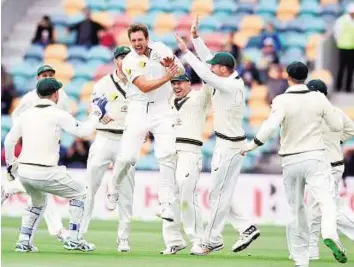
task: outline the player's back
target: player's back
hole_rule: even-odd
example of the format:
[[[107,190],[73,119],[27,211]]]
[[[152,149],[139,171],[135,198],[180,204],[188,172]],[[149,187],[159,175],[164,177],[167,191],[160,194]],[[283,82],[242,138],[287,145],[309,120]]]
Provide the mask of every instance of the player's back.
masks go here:
[[[281,146],[279,152],[280,155],[289,155],[318,150],[324,150],[325,148],[322,132],[321,124],[325,113],[328,100],[320,92],[309,91],[305,85],[298,85],[290,87],[284,94],[277,97],[273,100],[273,107],[283,109],[284,113],[284,119],[281,124]]]
[[[60,114],[64,112],[56,107],[54,103],[48,100],[42,100],[36,105],[30,108],[24,113],[19,116],[17,121],[20,125],[22,137],[22,150],[19,159],[19,163],[27,163],[44,165],[49,166],[57,166],[59,158],[60,138],[62,131],[61,127],[59,125]]]

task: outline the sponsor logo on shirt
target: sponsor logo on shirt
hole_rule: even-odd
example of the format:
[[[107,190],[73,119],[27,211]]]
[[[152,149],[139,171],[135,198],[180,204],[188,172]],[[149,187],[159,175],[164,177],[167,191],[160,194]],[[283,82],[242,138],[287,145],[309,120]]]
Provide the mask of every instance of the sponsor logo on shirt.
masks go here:
[[[146,64],[146,62],[144,61],[140,61],[139,63],[138,61],[138,66],[141,68],[145,68]]]

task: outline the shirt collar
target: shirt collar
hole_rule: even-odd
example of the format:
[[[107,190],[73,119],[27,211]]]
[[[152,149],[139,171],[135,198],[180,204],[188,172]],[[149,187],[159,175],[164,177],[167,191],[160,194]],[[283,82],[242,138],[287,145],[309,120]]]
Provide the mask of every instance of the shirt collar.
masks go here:
[[[238,72],[236,71],[235,71],[227,78],[234,79],[238,76],[239,76]]]
[[[300,84],[298,85],[294,85],[289,87],[286,91],[286,93],[291,92],[305,91],[309,91],[308,87],[304,84]]]
[[[36,101],[36,105],[56,105],[54,104],[56,103],[51,100],[43,98],[44,99],[38,99],[40,100]]]

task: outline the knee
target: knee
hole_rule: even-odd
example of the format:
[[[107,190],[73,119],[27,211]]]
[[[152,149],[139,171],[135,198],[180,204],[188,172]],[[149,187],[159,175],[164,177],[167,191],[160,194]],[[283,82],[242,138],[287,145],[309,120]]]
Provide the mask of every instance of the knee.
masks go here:
[[[176,152],[172,152],[174,153],[167,154],[166,156],[160,157],[158,159],[160,165],[173,168],[174,169],[176,168],[177,160],[177,156]]]
[[[133,153],[129,152],[127,153],[119,153],[119,155],[117,157],[117,161],[118,161],[124,164],[128,165],[135,166],[135,164],[138,158],[138,154]]]

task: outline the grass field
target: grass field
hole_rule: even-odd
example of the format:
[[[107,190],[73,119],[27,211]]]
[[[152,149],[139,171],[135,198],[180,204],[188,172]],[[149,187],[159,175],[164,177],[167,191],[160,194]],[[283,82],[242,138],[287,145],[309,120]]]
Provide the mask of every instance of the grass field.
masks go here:
[[[132,226],[131,243],[132,252],[124,254],[116,252],[116,224],[112,221],[93,221],[87,239],[96,244],[97,250],[91,253],[71,252],[64,250],[59,242],[48,234],[46,227],[43,221],[36,236],[35,244],[41,252],[24,254],[14,253],[14,246],[18,236],[19,218],[2,217],[2,261],[1,267],[38,267],[42,266],[51,267],[127,267],[196,267],[200,266],[207,267],[224,267],[228,266],[243,267],[289,267],[294,265],[288,258],[284,229],[280,227],[261,227],[261,237],[246,251],[236,254],[231,252],[231,247],[236,238],[235,232],[229,227],[225,228],[224,236],[225,248],[221,251],[202,257],[190,256],[187,249],[176,255],[160,255],[159,251],[164,248],[161,236],[161,222],[134,222]],[[329,251],[321,244],[321,260],[311,263],[310,266],[324,267],[335,266],[343,266],[335,261]],[[342,238],[343,243],[348,252],[349,258],[346,266],[354,266],[354,243],[346,238]]]

